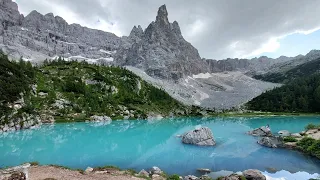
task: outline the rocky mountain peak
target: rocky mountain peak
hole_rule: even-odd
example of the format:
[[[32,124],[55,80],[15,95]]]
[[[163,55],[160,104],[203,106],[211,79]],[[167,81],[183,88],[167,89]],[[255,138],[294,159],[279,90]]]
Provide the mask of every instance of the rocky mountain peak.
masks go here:
[[[165,5],[162,5],[159,9],[156,17],[156,21],[150,23],[144,32],[138,27],[134,27],[128,39],[122,49],[118,50],[116,56],[115,60],[118,65],[130,66],[134,66],[144,70],[151,76],[163,79],[176,80],[186,75],[196,74],[202,72],[207,72],[208,68],[206,66],[205,61],[202,61],[196,48],[195,48],[182,37],[180,28],[178,22],[170,23],[168,19],[168,13]],[[133,37],[137,37],[138,41],[131,41]]]
[[[166,7],[166,5],[162,5],[158,10],[158,13],[156,19],[156,24],[158,24],[162,26],[167,26],[169,25],[168,14]]]
[[[11,0],[0,0],[0,5],[6,8],[11,10],[18,11],[18,5],[14,2]]]
[[[130,37],[135,36],[142,38],[140,37],[142,37],[144,32],[143,31],[143,30],[140,25],[137,27],[135,25],[131,31],[129,36],[132,36]]]

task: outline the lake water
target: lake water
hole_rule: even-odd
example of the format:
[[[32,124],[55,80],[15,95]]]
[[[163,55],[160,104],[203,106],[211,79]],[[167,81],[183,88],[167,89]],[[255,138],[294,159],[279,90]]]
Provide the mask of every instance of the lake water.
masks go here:
[[[109,165],[114,165],[126,169],[130,168],[138,170],[147,169],[156,165],[169,174],[175,173],[183,175],[196,174],[196,168],[207,168],[217,171],[221,170],[240,171],[248,169],[258,169],[271,176],[267,171],[271,169],[279,171],[277,177],[288,172],[297,174],[306,172],[311,174],[320,172],[320,161],[316,159],[297,152],[284,149],[273,149],[260,146],[256,143],[258,138],[244,134],[248,131],[264,125],[269,124],[273,133],[283,130],[288,130],[292,132],[301,132],[308,123],[320,123],[320,117],[254,117],[250,118],[236,117],[229,117],[225,118],[183,118],[154,121],[137,120],[129,121],[119,120],[107,125],[103,125],[95,123],[80,123],[66,124],[44,125],[40,129],[29,130],[0,134],[0,167],[19,165],[25,162],[37,161],[41,164],[57,164],[75,168],[82,168]],[[180,139],[175,136],[193,129],[198,125],[207,126],[212,130],[217,143],[215,147],[201,147],[182,144]]]

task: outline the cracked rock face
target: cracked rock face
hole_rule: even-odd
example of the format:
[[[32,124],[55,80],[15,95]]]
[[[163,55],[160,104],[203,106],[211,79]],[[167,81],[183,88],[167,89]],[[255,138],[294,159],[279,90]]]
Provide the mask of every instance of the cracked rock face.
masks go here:
[[[188,132],[182,136],[182,142],[186,144],[190,144],[202,146],[214,146],[216,143],[213,136],[212,131],[207,127],[201,127],[201,128],[193,130]]]

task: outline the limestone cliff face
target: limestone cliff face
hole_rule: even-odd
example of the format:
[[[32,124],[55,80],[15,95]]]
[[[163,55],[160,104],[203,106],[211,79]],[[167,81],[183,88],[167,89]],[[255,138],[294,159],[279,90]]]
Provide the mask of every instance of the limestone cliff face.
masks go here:
[[[156,20],[149,25],[143,32],[138,28],[134,27],[128,38],[123,40],[127,42],[132,43],[131,46],[122,46],[118,51],[115,57],[117,65],[126,65],[138,67],[146,71],[147,74],[164,79],[178,79],[186,75],[197,74],[201,72],[205,72],[209,70],[206,65],[207,63],[201,59],[197,49],[195,48],[183,38],[180,28],[177,22],[170,23],[168,19],[168,14],[165,4],[159,8]]]
[[[1,48],[13,58],[19,58],[21,55],[28,59],[35,60],[44,60],[44,58],[48,58],[56,56],[70,57],[71,56],[80,56],[93,59],[104,58],[108,58],[111,56],[105,51],[112,51],[118,49],[120,42],[120,38],[111,33],[101,31],[83,27],[77,24],[73,24],[69,25],[62,17],[55,16],[51,13],[44,15],[41,14],[36,11],[33,11],[25,17],[19,13],[17,4],[11,0],[0,0],[0,19],[1,23],[0,28],[0,43]]]

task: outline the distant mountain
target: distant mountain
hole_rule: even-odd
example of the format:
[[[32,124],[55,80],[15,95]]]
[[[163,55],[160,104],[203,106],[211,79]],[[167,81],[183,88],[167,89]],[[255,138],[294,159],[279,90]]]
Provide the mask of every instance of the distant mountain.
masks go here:
[[[270,72],[265,74],[259,75],[254,76],[254,78],[266,81],[278,83],[286,83],[290,82],[295,79],[303,77],[307,77],[313,74],[318,73],[320,72],[320,51],[317,51],[313,50],[305,56],[299,56],[299,58],[294,60],[290,63],[282,67],[286,67],[285,69],[277,70],[279,71]],[[294,66],[293,63],[297,64],[299,65]]]

